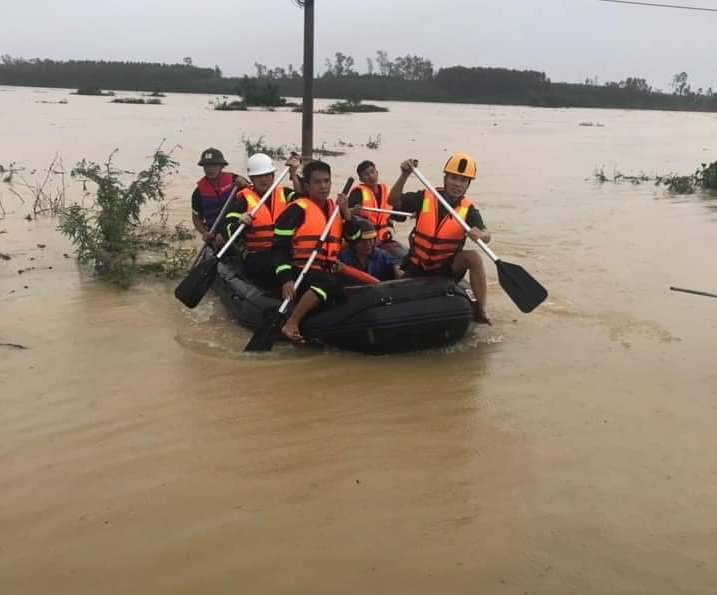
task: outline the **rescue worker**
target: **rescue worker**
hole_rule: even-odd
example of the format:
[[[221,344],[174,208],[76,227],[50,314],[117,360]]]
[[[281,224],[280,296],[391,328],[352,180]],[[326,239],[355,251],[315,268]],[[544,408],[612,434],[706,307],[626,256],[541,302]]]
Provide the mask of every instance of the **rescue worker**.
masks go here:
[[[275,224],[272,250],[276,275],[279,281],[283,299],[299,300],[281,331],[289,339],[296,342],[304,341],[298,326],[306,314],[321,304],[327,302],[334,296],[340,285],[335,275],[340,269],[338,258],[343,233],[352,239],[359,233],[352,224],[352,215],[348,208],[348,200],[346,194],[339,194],[336,201],[329,198],[331,190],[331,168],[326,162],[312,160],[303,167],[305,196],[294,200],[280,215]],[[337,204],[340,208],[340,215],[336,217],[326,239],[321,246],[318,255],[298,289],[298,295],[294,288],[294,281],[316,247],[318,240]]]
[[[384,281],[401,278],[404,274],[399,265],[399,260],[380,248],[376,247],[377,232],[371,221],[355,216],[354,220],[356,227],[360,234],[349,241],[348,245],[339,254],[339,260],[344,264],[349,265],[371,275],[380,281]]]
[[[216,249],[221,248],[225,239],[209,232],[236,183],[238,188],[242,188],[249,183],[244,177],[233,173],[223,171],[224,167],[228,164],[221,151],[215,148],[209,148],[202,152],[198,165],[203,167],[205,175],[199,180],[191,198],[192,208],[192,220],[195,228],[202,236],[203,241],[212,243]]]
[[[289,167],[294,185],[293,189],[279,185],[274,190],[271,197],[263,204],[254,216],[249,215],[274,182],[276,170],[270,157],[262,152],[249,157],[247,164],[247,174],[252,183],[238,192],[226,216],[226,222],[223,232],[227,240],[243,222],[247,225],[239,252],[243,265],[243,270],[247,277],[264,284],[272,284],[275,280],[271,250],[274,234],[274,223],[291,201],[302,194],[302,184],[296,173],[301,159],[293,152],[285,164]]]
[[[475,299],[473,303],[473,316],[475,321],[482,324],[492,324],[485,311],[487,291],[486,273],[480,256],[476,251],[464,250],[466,231],[448,212],[438,199],[427,190],[404,193],[403,188],[412,171],[411,165],[415,160],[407,160],[400,164],[401,174],[390,191],[389,201],[396,209],[416,213],[417,218],[415,226],[410,236],[410,249],[404,269],[406,276],[444,275],[460,280],[470,270],[470,283]],[[450,156],[444,167],[444,186],[437,189],[450,205],[471,229],[467,234],[470,238],[488,243],[492,239],[479,211],[465,195],[477,172],[476,162],[469,154],[457,153]]]
[[[405,217],[383,213],[364,211],[359,207],[364,207],[393,210],[388,200],[388,189],[386,184],[379,183],[379,174],[374,163],[368,159],[358,163],[356,170],[360,183],[351,192],[349,196],[349,206],[354,214],[366,219],[374,225],[377,233],[376,242],[379,246],[383,243],[391,242],[393,238],[393,225],[392,220],[405,221]]]

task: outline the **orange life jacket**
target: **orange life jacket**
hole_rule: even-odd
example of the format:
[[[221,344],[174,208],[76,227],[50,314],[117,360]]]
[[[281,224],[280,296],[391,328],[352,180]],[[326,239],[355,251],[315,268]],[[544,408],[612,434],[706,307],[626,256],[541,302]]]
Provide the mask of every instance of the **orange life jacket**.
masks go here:
[[[288,205],[283,186],[277,186],[272,195],[259,209],[256,213],[252,225],[247,229],[244,239],[246,251],[251,252],[270,250],[272,246],[274,226],[275,221]],[[262,199],[252,187],[246,187],[236,195],[245,198],[247,205],[247,212],[251,212]]]
[[[363,184],[359,184],[358,187],[360,189],[362,197],[362,202],[361,206],[371,208],[377,208],[391,210],[393,209],[388,200],[388,187],[384,184],[379,184],[379,194],[378,199],[370,186]],[[392,239],[392,230],[389,224],[390,218],[390,214],[386,213],[379,213],[367,211],[362,211],[360,216],[371,222],[377,230],[377,243],[389,241]]]
[[[464,241],[466,231],[448,212],[442,220],[438,222],[439,200],[431,193],[424,190],[423,204],[414,229],[411,235],[411,248],[409,254],[409,262],[425,270],[435,270],[440,268],[450,261],[460,248]],[[460,218],[465,221],[471,202],[468,198],[463,197],[454,209]]]
[[[304,223],[294,232],[292,243],[292,252],[293,264],[297,266],[303,266],[308,260],[312,252],[316,249],[317,243],[328,221],[328,217],[321,208],[309,198],[300,198],[293,202],[305,211]],[[338,253],[340,252],[343,227],[343,222],[339,214],[335,219],[325,241],[323,242],[312,267],[316,269],[325,269],[338,260]],[[335,201],[328,198],[327,205],[328,212],[332,213],[335,207]]]

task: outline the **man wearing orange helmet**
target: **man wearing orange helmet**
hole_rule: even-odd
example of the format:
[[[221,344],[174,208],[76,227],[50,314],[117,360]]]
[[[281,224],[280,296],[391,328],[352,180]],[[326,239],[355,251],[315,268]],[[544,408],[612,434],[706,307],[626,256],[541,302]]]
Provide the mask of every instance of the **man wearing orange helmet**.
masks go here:
[[[487,284],[485,270],[480,256],[476,251],[464,250],[466,232],[461,225],[455,221],[438,199],[426,190],[404,193],[403,188],[412,171],[411,166],[416,160],[407,160],[400,164],[401,174],[390,191],[389,202],[395,209],[415,213],[417,218],[415,226],[410,235],[410,249],[404,269],[406,276],[444,275],[462,279],[466,272],[470,270],[470,283],[476,300],[474,304],[474,321],[483,324],[492,324],[485,311]],[[457,213],[470,227],[469,237],[487,243],[492,239],[479,211],[465,195],[477,172],[476,163],[470,155],[459,153],[450,156],[444,167],[444,186],[437,189]]]

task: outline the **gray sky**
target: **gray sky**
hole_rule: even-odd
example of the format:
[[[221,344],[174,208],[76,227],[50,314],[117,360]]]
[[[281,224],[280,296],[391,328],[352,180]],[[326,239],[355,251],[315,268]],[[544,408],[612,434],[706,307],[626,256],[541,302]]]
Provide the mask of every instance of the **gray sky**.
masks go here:
[[[580,81],[595,76],[602,82],[640,75],[657,88],[667,89],[673,74],[685,70],[694,88],[713,86],[717,91],[717,35],[717,14],[612,4],[589,0],[317,0],[316,45],[316,71],[324,71],[324,59],[339,50],[354,57],[359,70],[366,70],[366,57],[375,57],[375,49],[385,49],[391,58],[409,53],[432,59],[435,68],[457,64],[543,70],[553,81]],[[2,1],[0,12],[4,24],[0,52],[27,58],[134,60],[176,62],[189,55],[197,65],[219,65],[227,76],[253,72],[254,61],[273,66],[301,65],[302,56],[303,13],[289,0],[103,0],[30,0],[23,2]],[[717,8],[717,0],[674,0],[670,3]]]

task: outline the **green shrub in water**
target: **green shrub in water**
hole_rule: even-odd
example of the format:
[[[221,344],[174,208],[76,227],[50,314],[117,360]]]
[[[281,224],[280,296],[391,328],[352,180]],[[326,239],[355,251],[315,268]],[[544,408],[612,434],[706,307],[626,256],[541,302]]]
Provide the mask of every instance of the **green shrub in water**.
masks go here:
[[[122,172],[112,165],[113,152],[104,165],[85,160],[78,163],[71,173],[72,177],[81,179],[85,185],[89,182],[96,184],[94,207],[90,208],[75,204],[63,210],[60,219],[59,230],[71,239],[76,248],[78,260],[91,264],[99,275],[120,286],[128,288],[135,276],[145,266],[137,262],[140,252],[147,247],[148,237],[155,243],[155,247],[168,246],[165,235],[161,241],[157,239],[156,229],[150,232],[142,226],[140,215],[143,206],[151,201],[159,202],[164,199],[165,177],[176,170],[178,163],[160,148],[155,151],[148,168],[138,173],[132,183],[126,184],[120,178]],[[174,266],[178,251],[165,253],[163,260],[169,262]]]

